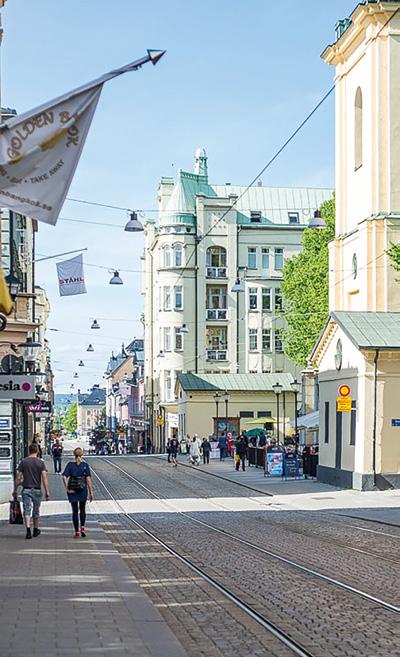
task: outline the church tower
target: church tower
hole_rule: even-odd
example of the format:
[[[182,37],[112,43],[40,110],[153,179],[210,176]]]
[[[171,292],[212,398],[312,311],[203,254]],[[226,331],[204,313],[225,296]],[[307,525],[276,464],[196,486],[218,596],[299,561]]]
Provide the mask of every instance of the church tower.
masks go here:
[[[327,47],[322,56],[327,63],[336,67],[336,236],[330,247],[330,311],[371,311],[400,312],[400,285],[396,280],[398,274],[393,270],[387,251],[391,244],[400,242],[400,1],[381,2],[367,0],[357,6],[350,18],[337,23],[337,42]]]

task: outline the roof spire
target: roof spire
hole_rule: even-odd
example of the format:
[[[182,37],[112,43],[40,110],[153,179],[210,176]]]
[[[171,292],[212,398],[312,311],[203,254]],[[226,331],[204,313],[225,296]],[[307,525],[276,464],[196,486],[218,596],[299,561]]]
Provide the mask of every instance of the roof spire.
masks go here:
[[[206,153],[204,148],[197,148],[195,155],[195,174],[205,176],[208,180],[208,175],[207,158]]]

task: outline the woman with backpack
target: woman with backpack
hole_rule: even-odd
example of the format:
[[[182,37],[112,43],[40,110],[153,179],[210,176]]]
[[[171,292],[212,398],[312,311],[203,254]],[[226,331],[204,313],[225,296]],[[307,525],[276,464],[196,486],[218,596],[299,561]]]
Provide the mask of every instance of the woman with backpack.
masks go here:
[[[93,501],[93,490],[91,472],[88,464],[82,460],[83,454],[83,449],[79,447],[74,450],[75,461],[70,461],[66,466],[63,473],[63,479],[69,501],[72,508],[72,520],[75,531],[75,538],[86,537],[85,523],[86,519],[86,505],[87,499]]]

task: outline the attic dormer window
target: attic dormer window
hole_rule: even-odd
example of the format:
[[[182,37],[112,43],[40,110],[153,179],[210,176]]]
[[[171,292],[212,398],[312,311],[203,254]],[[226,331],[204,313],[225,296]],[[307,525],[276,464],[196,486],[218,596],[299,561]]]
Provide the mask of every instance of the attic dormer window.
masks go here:
[[[299,212],[288,212],[289,225],[290,224],[299,224]]]
[[[261,217],[262,219],[261,211],[251,211],[250,216],[250,222],[253,223],[261,223]]]

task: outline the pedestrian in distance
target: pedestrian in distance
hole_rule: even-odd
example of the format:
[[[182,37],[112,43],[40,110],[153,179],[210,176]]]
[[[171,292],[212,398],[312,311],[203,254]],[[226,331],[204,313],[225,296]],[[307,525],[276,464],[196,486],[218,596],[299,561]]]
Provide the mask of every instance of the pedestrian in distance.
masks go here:
[[[211,445],[207,438],[203,438],[203,440],[201,446],[203,458],[203,463],[208,465],[210,461]]]
[[[168,463],[171,463],[171,454],[170,443],[170,439],[168,439],[167,442],[166,447],[167,459]]]
[[[179,444],[177,438],[174,437],[170,439],[169,444],[170,454],[170,458],[174,467],[177,467],[177,456]]]
[[[220,461],[225,461],[226,455],[227,457],[228,441],[227,436],[223,433],[222,433],[219,439],[220,457]]]
[[[230,431],[227,435],[227,452],[229,456],[233,458],[234,454],[233,453],[233,446],[234,444],[233,437],[231,432]]]
[[[52,446],[51,451],[53,459],[54,469],[54,473],[61,474],[62,466],[62,461],[63,447],[58,438]]]
[[[65,468],[63,474],[63,478],[68,498],[72,508],[72,520],[75,531],[75,538],[86,537],[85,523],[86,521],[86,507],[87,499],[93,501],[93,490],[91,472],[88,464],[82,460],[83,454],[83,448],[77,447],[74,451],[75,460],[68,463]]]
[[[39,527],[40,521],[40,507],[42,499],[42,487],[44,488],[46,502],[49,498],[49,492],[47,470],[44,461],[38,457],[39,451],[37,443],[32,443],[28,448],[29,456],[22,460],[17,469],[13,496],[17,497],[17,489],[21,482],[23,487],[22,496],[24,521],[26,529],[26,539],[39,536],[41,532]],[[33,534],[31,530],[31,519],[33,516]]]
[[[200,453],[199,444],[196,438],[196,436],[194,436],[191,443],[190,448],[190,460],[192,464],[198,466],[200,463]]]
[[[245,471],[245,461],[247,446],[244,438],[242,434],[236,442],[235,449],[236,471],[239,471],[240,463],[242,463],[242,470]]]

